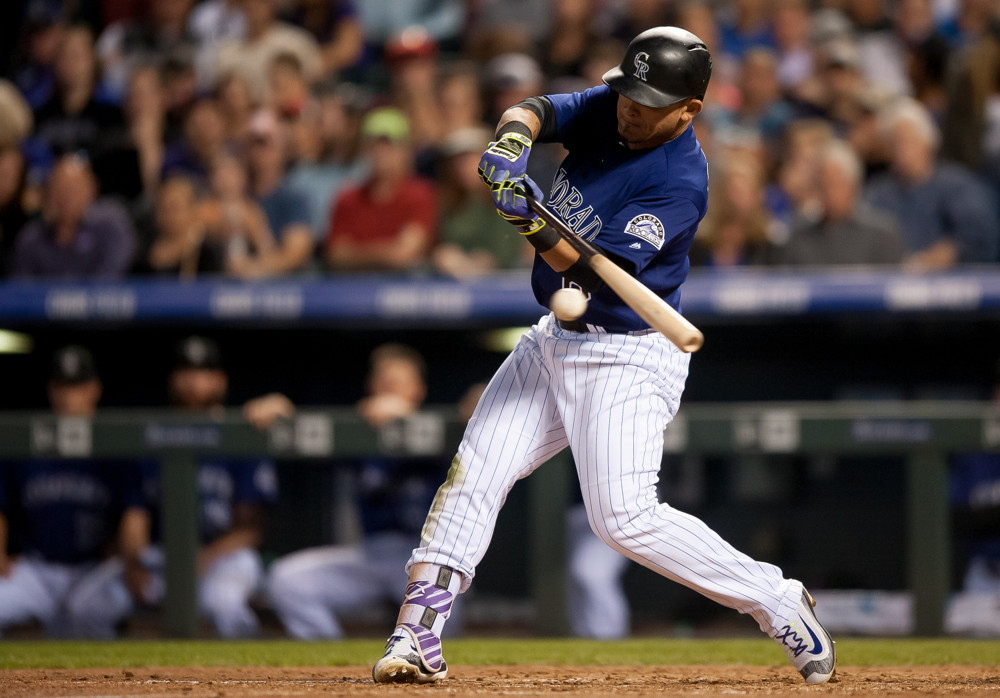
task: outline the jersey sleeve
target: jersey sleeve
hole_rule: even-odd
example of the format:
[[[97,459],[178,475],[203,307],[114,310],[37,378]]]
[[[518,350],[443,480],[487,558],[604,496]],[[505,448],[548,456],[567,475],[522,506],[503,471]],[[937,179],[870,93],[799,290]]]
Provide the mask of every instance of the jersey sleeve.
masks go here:
[[[589,130],[586,126],[594,121],[602,107],[614,102],[614,96],[607,86],[602,85],[588,89],[582,92],[564,94],[544,95],[554,109],[555,121],[555,133],[552,141],[567,144],[575,139],[580,130]]]
[[[631,201],[614,215],[594,241],[601,249],[619,259],[629,262],[632,267],[629,271],[635,275],[642,272],[673,240],[693,235],[701,216],[699,209],[691,200],[681,197],[655,198],[650,197]]]

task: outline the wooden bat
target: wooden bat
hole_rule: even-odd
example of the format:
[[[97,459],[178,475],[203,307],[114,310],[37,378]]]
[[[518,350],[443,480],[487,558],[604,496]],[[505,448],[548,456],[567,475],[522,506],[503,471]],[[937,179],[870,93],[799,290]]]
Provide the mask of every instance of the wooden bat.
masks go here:
[[[551,227],[579,254],[581,259],[631,308],[653,328],[657,330],[684,352],[689,353],[697,351],[703,345],[704,337],[701,331],[642,283],[618,266],[591,244],[577,235],[540,202],[529,196],[527,197],[530,208]]]

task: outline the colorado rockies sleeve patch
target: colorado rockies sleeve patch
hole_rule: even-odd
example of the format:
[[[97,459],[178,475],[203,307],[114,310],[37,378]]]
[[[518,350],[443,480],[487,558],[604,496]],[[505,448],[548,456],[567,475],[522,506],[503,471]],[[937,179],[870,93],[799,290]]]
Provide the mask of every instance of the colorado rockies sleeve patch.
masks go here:
[[[657,249],[661,249],[665,239],[664,227],[658,218],[651,214],[641,214],[632,218],[625,226],[624,232],[630,235],[635,236],[650,243]]]

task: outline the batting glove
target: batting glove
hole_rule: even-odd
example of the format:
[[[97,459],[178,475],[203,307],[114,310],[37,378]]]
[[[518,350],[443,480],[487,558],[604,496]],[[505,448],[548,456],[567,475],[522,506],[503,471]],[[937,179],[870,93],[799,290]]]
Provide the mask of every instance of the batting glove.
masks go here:
[[[517,132],[506,132],[497,140],[490,143],[479,163],[478,172],[481,179],[492,188],[505,181],[518,179],[525,174],[532,141],[529,137]]]
[[[523,235],[532,235],[543,227],[546,223],[529,208],[527,196],[529,194],[537,201],[543,201],[543,194],[535,182],[526,174],[516,180],[507,180],[494,190],[494,198],[498,213],[502,217],[520,230]]]

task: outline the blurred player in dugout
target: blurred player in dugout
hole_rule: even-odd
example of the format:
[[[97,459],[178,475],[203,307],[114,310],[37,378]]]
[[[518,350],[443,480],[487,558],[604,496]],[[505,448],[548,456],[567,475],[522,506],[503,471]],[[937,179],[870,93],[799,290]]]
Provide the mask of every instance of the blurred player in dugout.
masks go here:
[[[268,459],[242,459],[213,457],[201,459],[198,469],[199,531],[201,545],[197,557],[199,612],[211,621],[220,636],[227,638],[253,637],[258,633],[259,621],[248,600],[258,591],[263,578],[263,565],[257,547],[261,539],[265,507],[277,499],[277,480],[274,464]],[[137,604],[152,605],[162,601],[164,560],[158,528],[159,468],[153,464],[143,464],[143,509],[133,533],[134,540],[122,555],[101,565],[102,584],[95,584],[87,604],[106,609],[104,626],[93,628],[93,636],[113,638],[116,625],[131,614]],[[167,381],[172,406],[198,416],[221,411],[229,386],[218,346],[209,339],[194,336],[183,340],[176,348],[174,365]]]
[[[0,629],[32,622],[41,623],[50,636],[91,637],[104,635],[100,628],[114,624],[107,607],[92,603],[102,584],[101,561],[116,551],[137,550],[134,534],[145,518],[140,469],[136,463],[93,459],[41,459],[0,465]],[[57,418],[89,420],[94,415],[103,390],[91,353],[81,346],[69,346],[55,352],[48,384],[48,396]]]
[[[413,538],[420,531],[425,513],[449,464],[441,457],[400,457],[370,456],[349,465],[355,466],[355,493],[362,540],[352,544],[328,545],[294,552],[276,561],[270,570],[267,587],[272,606],[289,634],[296,639],[341,639],[345,634],[340,620],[396,600],[400,583],[406,582],[402,566],[409,556]],[[391,343],[378,346],[371,354],[366,396],[356,404],[357,412],[373,427],[378,428],[413,415],[419,409],[427,394],[425,359],[415,350],[402,344]],[[285,396],[274,394],[249,402],[245,409],[248,419],[260,428],[266,428],[279,416],[288,416],[295,408]]]

